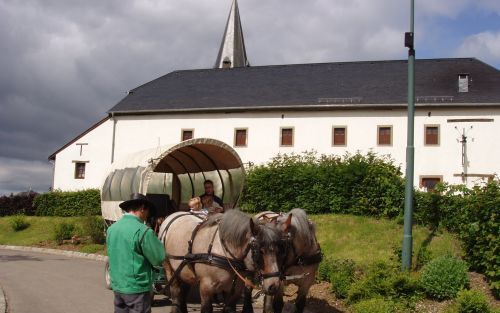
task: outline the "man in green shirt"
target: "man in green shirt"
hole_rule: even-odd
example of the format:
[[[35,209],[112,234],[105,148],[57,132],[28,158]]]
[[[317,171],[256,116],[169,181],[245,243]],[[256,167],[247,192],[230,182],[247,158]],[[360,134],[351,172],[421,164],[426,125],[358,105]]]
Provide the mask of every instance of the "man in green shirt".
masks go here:
[[[151,313],[151,291],[153,282],[152,267],[161,265],[165,259],[165,252],[163,244],[159,241],[153,230],[144,223],[149,216],[154,216],[155,210],[154,204],[149,201],[143,194],[133,193],[130,200],[122,202],[119,206],[126,212],[121,219],[108,228],[106,241],[111,281],[111,286],[115,294],[114,301],[115,313]]]

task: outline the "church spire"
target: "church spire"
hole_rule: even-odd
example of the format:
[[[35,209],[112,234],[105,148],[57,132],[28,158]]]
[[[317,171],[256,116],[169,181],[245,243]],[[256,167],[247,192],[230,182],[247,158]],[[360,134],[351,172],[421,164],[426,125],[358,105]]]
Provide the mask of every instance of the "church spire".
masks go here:
[[[232,5],[221,44],[220,48],[214,68],[229,68],[250,66],[247,58],[239,12],[237,0],[233,0]]]

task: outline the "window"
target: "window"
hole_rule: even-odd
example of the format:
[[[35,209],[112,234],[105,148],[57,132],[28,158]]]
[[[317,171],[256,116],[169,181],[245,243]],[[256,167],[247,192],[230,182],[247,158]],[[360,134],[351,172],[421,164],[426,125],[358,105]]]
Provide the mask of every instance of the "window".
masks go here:
[[[420,187],[425,189],[428,191],[435,189],[436,184],[440,183],[442,181],[442,177],[440,176],[431,176],[427,177],[421,177],[420,180]]]
[[[182,132],[181,137],[181,141],[183,141],[188,140],[193,138],[194,130],[192,129],[183,129]]]
[[[427,145],[439,145],[439,126],[437,125],[427,125],[423,128],[425,128],[425,139],[424,144]]]
[[[84,179],[85,177],[85,169],[86,163],[82,162],[75,162],[75,173],[74,178],[77,179]]]
[[[378,126],[378,145],[392,145],[392,126]]]
[[[235,129],[234,146],[237,147],[246,147],[247,145],[247,129]]]
[[[345,146],[346,144],[346,127],[344,126],[334,126],[333,129],[333,146]]]
[[[282,127],[281,130],[280,145],[283,146],[293,146],[293,128],[291,127]]]
[[[468,92],[469,90],[469,75],[467,74],[459,74],[458,77],[458,92],[462,93],[463,92]]]

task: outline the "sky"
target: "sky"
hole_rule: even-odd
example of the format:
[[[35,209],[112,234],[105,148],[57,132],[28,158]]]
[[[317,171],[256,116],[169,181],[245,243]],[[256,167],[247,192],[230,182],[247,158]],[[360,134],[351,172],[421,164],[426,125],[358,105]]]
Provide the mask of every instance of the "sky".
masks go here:
[[[48,191],[52,182],[52,166],[47,157],[105,116],[107,111],[126,96],[127,91],[174,70],[202,68],[211,68],[215,61],[232,0],[0,0],[0,195],[31,189],[40,192]],[[252,66],[258,65],[399,59],[407,59],[407,50],[403,45],[404,32],[409,30],[410,0],[238,0],[248,57]],[[417,58],[475,57],[500,69],[500,0],[415,0],[415,33]]]

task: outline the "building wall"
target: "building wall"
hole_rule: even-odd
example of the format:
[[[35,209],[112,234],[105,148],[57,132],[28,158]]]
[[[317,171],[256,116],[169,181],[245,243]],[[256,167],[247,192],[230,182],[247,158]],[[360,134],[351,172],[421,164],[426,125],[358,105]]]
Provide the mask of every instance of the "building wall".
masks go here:
[[[57,154],[55,159],[53,188],[66,191],[71,190],[78,190],[92,188],[100,188],[107,173],[107,169],[111,163],[112,129],[113,122],[108,120],[103,123],[79,139]],[[75,162],[85,162],[85,179],[75,179]],[[87,145],[80,146],[82,143]]]
[[[279,153],[301,152],[314,150],[321,154],[365,153],[372,151],[380,155],[389,155],[405,172],[406,126],[407,119],[405,110],[338,110],[334,111],[302,112],[289,112],[193,114],[154,115],[144,116],[116,116],[115,160],[133,152],[181,141],[181,129],[194,129],[194,138],[209,137],[223,141],[234,147],[234,134],[236,128],[247,128],[248,139],[246,147],[235,147],[243,162],[263,163]],[[421,176],[437,176],[450,183],[462,183],[462,146],[459,142],[464,127],[468,137],[467,150],[469,164],[467,170],[468,174],[495,174],[500,172],[500,165],[496,160],[500,159],[500,145],[496,144],[495,139],[500,130],[500,109],[495,108],[485,109],[453,109],[438,108],[434,109],[418,109],[416,113],[415,126],[415,176],[414,185],[419,186]],[[70,163],[78,157],[77,147],[72,145],[57,155],[55,182],[55,187],[63,189],[77,189],[85,187],[98,187],[111,158],[112,122],[108,121],[79,141],[89,141],[88,154],[84,156],[89,158],[89,172],[85,182],[73,179],[74,169]],[[439,146],[424,146],[424,125],[439,125]],[[342,147],[332,146],[332,126],[347,126],[347,145]],[[392,146],[377,146],[377,126],[392,126]],[[294,127],[294,147],[280,147],[280,127]],[[449,119],[494,119],[494,122],[462,121],[449,123]],[[481,182],[481,178],[467,178],[468,185]]]

